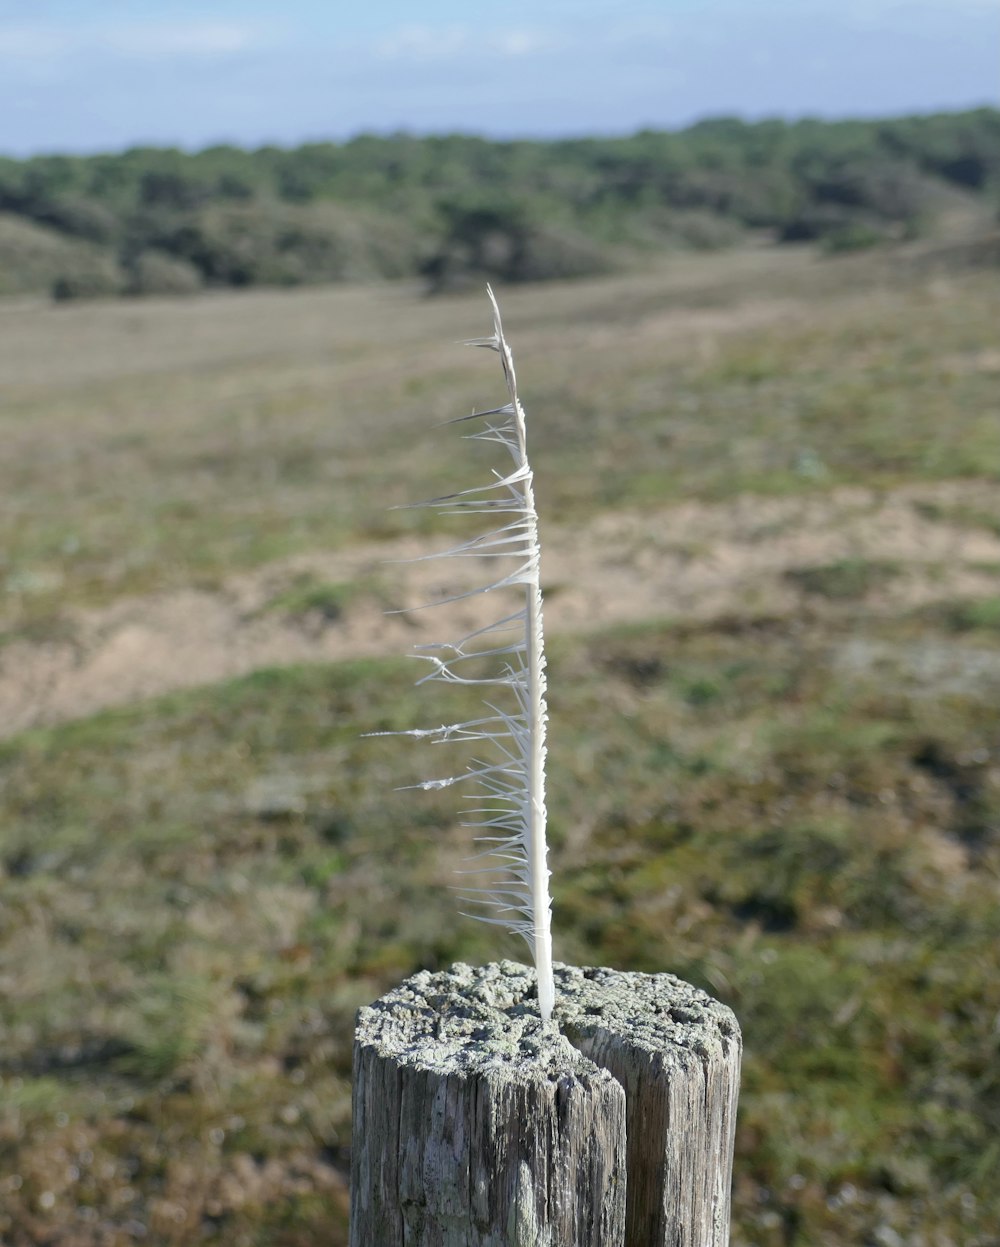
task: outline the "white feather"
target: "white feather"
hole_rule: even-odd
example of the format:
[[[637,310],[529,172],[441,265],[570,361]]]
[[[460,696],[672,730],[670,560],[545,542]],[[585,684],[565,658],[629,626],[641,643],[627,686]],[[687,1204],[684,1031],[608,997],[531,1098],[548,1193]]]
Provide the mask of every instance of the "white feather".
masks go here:
[[[475,842],[488,846],[469,860],[489,878],[483,887],[461,889],[463,901],[481,911],[470,915],[504,927],[524,937],[532,949],[538,977],[539,1008],[544,1020],[549,1020],[554,1000],[547,856],[545,790],[546,684],[539,571],[540,553],[532,473],[527,454],[525,413],[518,398],[513,362],[492,288],[487,287],[493,313],[494,333],[467,344],[495,350],[500,356],[510,402],[448,423],[482,420],[486,425],[471,438],[503,445],[513,458],[513,470],[484,485],[414,505],[466,513],[514,517],[495,529],[428,558],[497,558],[514,564],[486,585],[442,600],[455,601],[480,593],[506,591],[521,596],[520,608],[452,643],[424,646],[414,655],[432,666],[419,683],[432,681],[489,688],[491,698],[506,697],[508,708],[488,702],[489,716],[461,723],[397,733],[442,744],[453,740],[486,742],[490,757],[473,761],[461,775],[425,781],[412,787],[436,790],[464,782],[476,789],[465,825],[480,833]],[[466,676],[464,665],[474,659],[478,669],[485,658],[496,661],[495,674]]]

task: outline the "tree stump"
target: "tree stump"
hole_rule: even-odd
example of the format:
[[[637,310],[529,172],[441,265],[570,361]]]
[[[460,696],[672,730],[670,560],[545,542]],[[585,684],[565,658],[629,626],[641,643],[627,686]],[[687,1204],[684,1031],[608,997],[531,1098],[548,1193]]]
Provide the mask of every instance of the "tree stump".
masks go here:
[[[534,970],[509,961],[478,968],[460,965],[441,973],[421,972],[359,1013],[355,1038],[350,1247],[726,1247],[729,1235],[730,1186],[741,1046],[740,1031],[731,1010],[676,977],[556,966],[557,1000],[551,1024],[543,1025],[536,1009]]]

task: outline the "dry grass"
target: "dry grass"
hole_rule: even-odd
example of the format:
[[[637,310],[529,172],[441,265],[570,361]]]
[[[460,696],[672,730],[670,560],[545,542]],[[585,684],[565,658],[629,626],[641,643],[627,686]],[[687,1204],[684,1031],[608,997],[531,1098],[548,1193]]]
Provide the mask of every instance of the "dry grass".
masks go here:
[[[984,273],[758,252],[696,260],[626,279],[515,292],[503,302],[531,415],[550,582],[553,857],[558,957],[681,972],[732,1002],[747,1032],[747,1060],[737,1164],[735,1243],[804,1247],[875,1243],[992,1245],[1000,1212],[992,1182],[1000,1124],[995,1045],[999,796],[994,709],[1000,689],[1000,528],[995,279]],[[420,302],[411,290],[383,288],[90,306],[0,305],[4,581],[0,693],[9,724],[26,704],[10,692],[36,662],[52,722],[0,743],[0,1078],[0,1237],[12,1245],[342,1243],[353,1008],[414,968],[512,951],[441,904],[440,873],[462,836],[447,799],[391,792],[425,768],[410,750],[357,738],[362,727],[410,727],[428,712],[398,654],[417,617],[374,629],[380,605],[445,588],[411,573],[372,570],[377,555],[439,540],[383,507],[470,475],[428,425],[492,398],[476,359],[450,346],[483,325],[483,299]],[[55,691],[112,681],[123,679],[116,710]],[[205,687],[137,701],[185,682]]]
[[[363,538],[395,536],[427,521],[417,513],[386,514],[387,506],[412,498],[414,480],[430,492],[464,476],[446,439],[429,436],[428,426],[485,398],[480,369],[451,345],[482,323],[482,299],[427,302],[404,290],[388,288],[222,296],[197,301],[60,307],[15,305],[0,311],[0,382],[4,387],[1,531],[6,591],[0,629],[44,619],[71,603],[108,601],[127,593],[212,583],[230,573],[315,549],[337,549]],[[534,380],[537,472],[548,481],[543,506],[553,515],[692,497],[813,490],[838,484],[997,475],[1000,455],[991,324],[998,310],[994,283],[976,275],[886,287],[880,274],[797,254],[754,252],[682,263],[645,277],[518,292],[506,300],[522,370]],[[849,278],[864,273],[875,283],[852,293]]]

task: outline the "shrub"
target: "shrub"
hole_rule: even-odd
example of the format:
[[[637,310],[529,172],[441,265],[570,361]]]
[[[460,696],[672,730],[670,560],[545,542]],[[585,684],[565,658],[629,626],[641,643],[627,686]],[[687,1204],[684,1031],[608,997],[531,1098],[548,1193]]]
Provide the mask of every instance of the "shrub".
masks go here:
[[[109,208],[93,199],[82,197],[65,197],[36,205],[30,213],[31,218],[40,224],[48,226],[64,234],[98,243],[107,243],[114,239],[120,227],[118,219]]]
[[[109,256],[98,254],[90,258],[89,263],[81,263],[56,275],[50,289],[51,296],[56,302],[105,297],[120,294],[124,287],[123,274],[116,262]]]
[[[743,232],[736,222],[712,212],[691,210],[674,213],[672,217],[672,232],[681,246],[699,251],[718,250],[734,245],[739,241]]]
[[[150,224],[142,240],[145,248],[165,252],[197,270],[206,284],[237,286],[264,284],[293,285],[331,281],[356,281],[405,275],[415,270],[416,237],[410,226],[377,212],[358,213],[334,204],[302,205],[255,201],[247,204],[214,205],[194,214]]]
[[[78,238],[72,238],[22,217],[0,212],[0,295],[34,292],[51,293],[55,282],[63,277],[74,280],[85,279],[97,274],[99,280],[117,272],[113,257],[93,244]]]
[[[443,241],[422,267],[432,292],[464,288],[487,277],[509,283],[582,277],[606,273],[617,267],[606,247],[568,227],[545,224],[532,219],[522,205],[500,199],[496,203],[474,202],[448,202],[441,206],[445,224]]]
[[[127,277],[125,288],[126,292],[133,295],[176,295],[193,293],[202,287],[201,275],[193,264],[156,250],[147,250],[141,252],[126,265]]]
[[[823,238],[822,247],[825,252],[833,254],[860,250],[875,246],[887,240],[887,234],[866,223],[855,222],[835,228]]]

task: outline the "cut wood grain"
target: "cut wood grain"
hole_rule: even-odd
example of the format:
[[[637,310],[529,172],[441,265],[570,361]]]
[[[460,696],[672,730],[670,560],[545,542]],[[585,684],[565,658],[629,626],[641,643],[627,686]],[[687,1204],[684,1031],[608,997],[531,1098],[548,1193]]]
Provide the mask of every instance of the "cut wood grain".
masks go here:
[[[458,965],[439,973],[421,972],[359,1013],[355,1039],[351,1247],[726,1247],[729,1230],[729,1198],[741,1040],[732,1011],[676,977],[557,966],[557,1001],[551,1025],[538,1016],[534,970],[506,961],[479,968]]]

